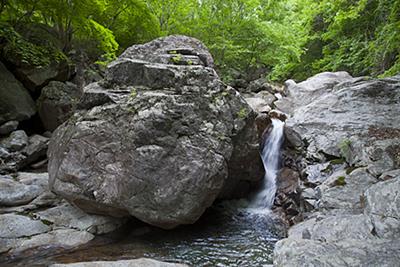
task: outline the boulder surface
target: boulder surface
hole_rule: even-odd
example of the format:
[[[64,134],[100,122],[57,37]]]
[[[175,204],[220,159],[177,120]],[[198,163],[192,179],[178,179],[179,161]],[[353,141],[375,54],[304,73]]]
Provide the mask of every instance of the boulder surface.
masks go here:
[[[167,229],[182,224],[193,224],[218,196],[228,197],[240,188],[244,188],[243,183],[249,184],[262,178],[263,170],[259,154],[257,131],[254,124],[255,114],[238,92],[222,83],[212,67],[212,57],[199,40],[183,36],[171,36],[154,40],[150,43],[129,48],[115,61],[109,65],[104,80],[86,87],[79,108],[71,118],[54,132],[49,147],[49,164],[50,186],[53,191],[87,212],[117,216],[131,215],[147,223]]]

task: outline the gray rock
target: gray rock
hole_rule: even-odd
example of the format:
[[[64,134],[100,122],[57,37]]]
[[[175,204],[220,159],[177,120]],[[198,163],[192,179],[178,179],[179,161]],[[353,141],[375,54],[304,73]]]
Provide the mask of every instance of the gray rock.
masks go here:
[[[0,225],[2,226],[0,229],[0,238],[15,238],[28,237],[49,231],[51,229],[40,221],[31,220],[33,219],[25,216],[13,214],[0,214]]]
[[[290,147],[296,149],[300,149],[304,147],[305,145],[303,141],[301,140],[301,136],[296,132],[290,128],[289,128],[285,126],[284,129],[285,143]]]
[[[302,192],[302,196],[306,199],[315,199],[316,197],[316,193],[314,189],[312,188],[305,188]]]
[[[0,179],[0,206],[14,206],[26,204],[30,202],[44,191],[44,189],[37,185],[26,185],[22,183],[13,180],[7,179]]]
[[[266,91],[270,93],[274,93],[273,86],[267,82],[268,81],[264,78],[260,78],[256,80],[250,82],[248,88],[247,86],[246,91],[251,92],[257,93],[261,91]]]
[[[262,91],[258,93],[245,98],[246,102],[253,108],[253,110],[259,113],[267,113],[271,110],[271,106],[272,104],[276,99],[272,94],[267,91]]]
[[[170,263],[158,261],[151,259],[144,258],[141,258],[137,259],[130,260],[108,261],[104,261],[84,262],[64,264],[54,264],[49,267],[187,267],[187,265],[183,264],[174,263]]]
[[[325,209],[346,209],[354,211],[360,211],[366,206],[364,192],[372,185],[378,180],[368,173],[365,168],[361,168],[354,171],[349,175],[334,177],[333,175],[332,178],[336,181],[331,184],[328,184],[332,181],[329,178],[325,183],[317,188],[320,190],[321,198],[319,207]]]
[[[93,234],[102,234],[110,232],[116,230],[123,222],[123,220],[110,217],[103,216],[97,215],[90,215],[75,207],[69,204],[66,204],[59,206],[35,213],[33,214],[41,220],[45,220],[59,227],[71,228],[77,230],[86,231]]]
[[[308,165],[304,170],[307,175],[307,179],[309,182],[316,183],[321,183],[325,181],[328,177],[329,172],[326,171],[330,165],[329,161],[324,163],[320,163],[318,164]]]
[[[24,166],[28,165],[35,162],[39,159],[45,156],[46,156],[49,140],[50,139],[43,136],[35,134],[29,137],[28,145],[21,151],[26,157],[26,159],[24,163]]]
[[[14,173],[16,172],[24,166],[24,163],[26,159],[26,156],[19,152],[14,152],[8,153],[9,152],[7,150],[3,150],[0,148],[2,151],[4,156],[0,162],[0,172],[1,174]],[[6,151],[7,153],[4,153]]]
[[[345,157],[348,164],[360,166],[375,165],[373,173],[378,174],[397,167],[397,161],[394,155],[395,147],[399,146],[400,140],[396,132],[400,123],[400,118],[391,115],[400,112],[400,80],[396,83],[383,80],[361,81],[351,82],[341,86],[336,86],[331,89],[321,89],[317,96],[307,104],[297,107],[294,116],[287,120],[287,125],[299,134],[302,140],[307,140],[309,156],[319,159],[325,159],[325,157]]]
[[[274,251],[274,266],[337,266],[378,266],[393,267],[397,266],[400,261],[400,257],[398,253],[400,249],[400,244],[399,240],[360,240],[348,239],[332,243],[328,243],[314,240],[302,239],[294,239],[288,238],[277,242]]]
[[[154,50],[153,43],[130,48],[116,61],[110,64],[104,80],[97,85],[110,94],[112,101],[76,112],[71,118],[54,132],[49,147],[49,169],[51,190],[88,212],[117,216],[131,215],[147,223],[166,228],[195,222],[205,210],[219,196],[225,196],[235,192],[237,188],[243,190],[242,182],[249,184],[262,178],[263,170],[259,157],[257,132],[254,121],[256,115],[238,93],[221,82],[213,69],[199,65],[192,66],[154,63],[160,58],[153,52],[162,53],[176,46],[174,37],[155,40],[165,45]],[[187,45],[200,44],[197,40],[185,37]],[[142,61],[150,54],[149,61]]]
[[[65,248],[63,249],[73,248],[87,243],[93,239],[94,235],[84,231],[79,231],[71,229],[58,229],[53,231],[46,233],[33,236],[28,239],[20,239],[8,240],[9,252],[11,254],[16,254],[31,249],[50,246],[56,248]]]
[[[395,169],[397,170],[386,171],[388,172],[382,173],[382,174],[379,178],[379,179],[384,181],[395,178],[395,177],[399,177],[400,175],[400,169]]]
[[[36,66],[21,64],[15,60],[11,59],[12,62],[15,66],[15,73],[18,78],[24,85],[28,89],[34,92],[37,92],[51,81],[59,81],[63,82],[68,80],[75,71],[75,67],[68,62],[62,60],[58,62],[54,61],[49,64],[45,66]]]
[[[366,198],[366,212],[372,217],[376,232],[379,237],[386,238],[400,238],[400,174],[397,177],[386,181],[375,184],[368,189],[365,194]]]
[[[171,35],[173,36],[162,37],[145,44],[133,46],[124,51],[120,57],[122,58],[142,60],[153,63],[172,64],[194,65],[199,64],[208,67],[214,67],[213,58],[205,46],[199,40],[189,37],[181,35]],[[191,60],[193,64],[189,64],[188,60]]]
[[[286,89],[288,93],[289,98],[285,98],[275,102],[276,107],[280,110],[288,114],[293,114],[296,109],[300,107],[304,107],[328,92],[336,85],[345,82],[350,82],[354,79],[346,72],[325,72],[316,75],[300,83],[296,83],[292,80],[290,80],[285,83]]]
[[[0,126],[0,135],[7,135],[16,130],[19,124],[19,122],[17,121],[9,121]]]
[[[78,109],[90,109],[96,106],[102,105],[108,103],[115,103],[118,99],[117,95],[110,92],[106,90],[102,87],[96,82],[90,84],[83,89],[83,94],[77,106]]]
[[[0,147],[0,158],[2,159],[6,159],[10,157],[10,154],[8,150],[2,147]]]
[[[15,79],[13,75],[8,71],[4,65],[0,61],[0,79],[1,83],[0,92],[0,124],[11,120],[15,120],[20,121],[28,119],[36,112],[35,108],[35,104],[28,92],[22,85],[19,81]]]
[[[82,93],[77,86],[69,82],[65,83],[56,81],[52,81],[46,86],[42,89],[41,94],[37,102],[38,108],[38,112],[42,122],[46,130],[53,131],[61,124],[69,118],[77,104],[80,97]]]
[[[371,220],[368,216],[360,214],[361,215],[345,215],[329,216],[321,218],[307,220],[292,227],[289,231],[289,238],[310,239],[327,242],[338,241],[345,239],[358,239],[362,240],[373,239],[377,239],[372,233],[374,227]]]
[[[36,185],[46,189],[48,189],[48,180],[49,178],[48,173],[41,173],[23,172],[19,172],[16,179],[21,183],[22,183],[26,185]]]
[[[400,146],[400,118],[394,115],[400,113],[400,80],[398,76],[386,79],[351,78],[347,73],[341,73],[323,73],[298,84],[292,81],[286,83],[289,97],[275,102],[276,106],[292,114],[286,122],[286,127],[291,130],[295,137],[293,143],[300,140],[304,143],[305,151],[289,150],[299,154],[302,159],[301,171],[308,176],[305,185],[318,186],[313,190],[317,199],[316,209],[306,215],[309,219],[289,229],[289,238],[277,242],[274,253],[276,266],[398,266],[399,257],[397,252],[400,246],[399,238],[400,234],[398,193],[400,189],[398,169],[400,165],[398,154]]]
[[[13,152],[21,150],[28,144],[28,137],[24,131],[23,130],[19,130],[11,133],[9,137],[1,141],[0,146],[1,146],[11,152]]]

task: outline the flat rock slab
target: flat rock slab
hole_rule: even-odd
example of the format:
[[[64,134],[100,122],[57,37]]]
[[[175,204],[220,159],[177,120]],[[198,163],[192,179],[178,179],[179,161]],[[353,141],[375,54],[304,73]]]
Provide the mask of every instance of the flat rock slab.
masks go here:
[[[93,239],[95,236],[85,231],[81,231],[70,229],[59,229],[47,233],[35,235],[29,238],[5,239],[0,239],[0,252],[7,252],[11,254],[18,253],[31,249],[36,249],[41,247],[68,248],[73,248],[85,244]]]
[[[0,206],[14,206],[26,204],[30,202],[42,193],[44,190],[43,188],[37,185],[26,185],[17,181],[9,179],[0,179]]]
[[[26,216],[19,215],[13,214],[4,214],[0,216],[0,238],[13,238],[30,237],[39,234],[44,233],[50,230],[50,227],[49,227],[40,221],[32,219]]]
[[[105,216],[95,215],[90,215],[84,212],[78,208],[66,203],[65,204],[51,208],[34,214],[42,220],[45,220],[59,227],[63,227],[75,229],[83,231],[87,231],[94,234],[102,234],[110,232],[117,229],[124,221],[123,219],[119,219]]]
[[[175,263],[171,263],[163,262],[151,259],[144,258],[140,258],[140,259],[129,260],[111,261],[103,261],[85,262],[65,264],[54,264],[49,267],[186,267],[189,265]]]

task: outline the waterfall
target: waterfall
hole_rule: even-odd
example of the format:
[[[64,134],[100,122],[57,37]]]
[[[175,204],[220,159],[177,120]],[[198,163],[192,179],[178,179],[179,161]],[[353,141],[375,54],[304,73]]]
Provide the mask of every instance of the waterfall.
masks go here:
[[[261,155],[265,171],[265,176],[263,182],[262,187],[252,201],[249,207],[259,210],[269,210],[273,204],[277,187],[276,183],[276,179],[277,173],[279,169],[279,163],[281,146],[283,141],[283,133],[284,123],[280,120],[276,119],[272,119],[272,129],[267,137],[266,135],[267,140],[264,143]]]

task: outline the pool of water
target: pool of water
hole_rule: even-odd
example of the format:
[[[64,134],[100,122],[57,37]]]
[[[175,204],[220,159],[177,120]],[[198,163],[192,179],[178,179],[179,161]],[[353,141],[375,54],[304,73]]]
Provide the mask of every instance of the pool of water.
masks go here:
[[[285,228],[271,212],[264,212],[256,211],[246,208],[248,202],[243,201],[233,201],[220,203],[207,210],[196,224],[180,227],[168,231],[144,225],[127,225],[126,229],[110,235],[99,237],[85,246],[68,251],[50,248],[32,251],[0,263],[1,266],[47,266],[53,263],[67,263],[84,261],[129,259],[147,257],[165,261],[186,263],[191,266],[260,266],[272,264],[273,249],[275,242],[284,236]]]

